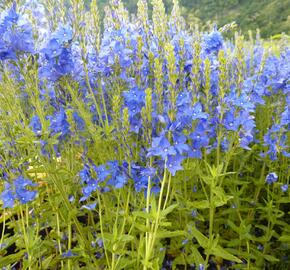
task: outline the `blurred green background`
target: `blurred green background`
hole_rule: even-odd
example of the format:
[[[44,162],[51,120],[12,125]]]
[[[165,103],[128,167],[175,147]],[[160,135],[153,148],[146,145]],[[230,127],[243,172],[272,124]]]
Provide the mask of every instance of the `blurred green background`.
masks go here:
[[[290,0],[179,0],[182,14],[186,19],[188,23],[203,25],[207,25],[216,22],[219,27],[232,22],[232,21],[236,21],[238,28],[245,32],[249,30],[255,30],[259,27],[262,37],[266,38],[283,32],[289,35],[290,33]],[[122,0],[131,13],[136,11],[137,3],[138,0]],[[170,12],[172,4],[172,0],[162,0],[165,4],[167,11]],[[103,7],[108,4],[108,0],[98,0],[100,10],[103,10]]]
[[[188,24],[199,25],[201,30],[208,30],[208,26],[216,22],[219,28],[234,21],[237,23],[238,28],[245,34],[249,30],[255,31],[256,29],[260,29],[261,36],[264,38],[269,38],[278,34],[284,33],[290,36],[290,0],[179,0],[181,12]],[[131,13],[135,13],[137,9],[137,4],[138,0],[122,0],[125,6]],[[0,0],[0,9],[7,7],[13,2],[24,2],[30,0]],[[104,7],[109,4],[109,0],[97,0],[98,5],[102,18],[104,15]],[[172,0],[163,0],[168,14],[170,14],[172,6]],[[56,2],[59,0],[37,0],[45,4],[49,2]],[[147,0],[149,8],[152,11],[151,0]],[[88,6],[91,0],[83,0]],[[72,0],[61,0],[70,2]]]

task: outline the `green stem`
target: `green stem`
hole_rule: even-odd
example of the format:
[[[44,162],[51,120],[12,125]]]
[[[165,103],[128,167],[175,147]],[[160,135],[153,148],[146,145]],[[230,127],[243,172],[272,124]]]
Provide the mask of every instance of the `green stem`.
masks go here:
[[[103,226],[102,213],[102,209],[100,195],[98,191],[97,195],[98,197],[99,213],[99,219],[101,234],[101,238],[102,236],[104,250],[107,263],[108,267],[110,264],[110,263],[106,247],[105,239],[104,234]]]
[[[21,205],[20,204],[20,209],[19,213],[20,211],[21,222],[23,233],[24,240],[27,254],[28,265],[28,269],[30,270],[31,268],[31,258],[29,244],[28,236],[27,236],[25,224],[24,222],[25,218],[23,214],[23,210]]]
[[[2,248],[3,241],[4,239],[5,229],[6,223],[6,219],[5,214],[6,216],[5,209],[4,207],[3,211],[3,215],[2,213],[3,218],[2,231],[1,235],[0,248]]]
[[[59,252],[61,256],[62,254],[61,243],[60,241],[61,237],[60,228],[59,215],[57,211],[55,211],[56,215],[57,229],[58,238],[57,243],[58,241]],[[63,270],[64,264],[63,266],[63,261],[61,261],[61,266]]]
[[[208,264],[210,253],[211,248],[213,241],[213,224],[214,220],[215,208],[213,200],[213,184],[211,184],[210,191],[210,205],[209,222],[209,240],[207,253],[205,263],[206,270],[208,266]]]
[[[163,179],[161,184],[161,188],[160,192],[159,197],[157,212],[155,220],[151,227],[149,235],[148,244],[146,251],[145,260],[145,264],[143,268],[144,270],[147,269],[147,266],[146,266],[150,259],[154,246],[158,229],[159,228],[159,224],[161,208],[162,201],[163,195],[164,190],[166,181],[166,170],[165,168]]]

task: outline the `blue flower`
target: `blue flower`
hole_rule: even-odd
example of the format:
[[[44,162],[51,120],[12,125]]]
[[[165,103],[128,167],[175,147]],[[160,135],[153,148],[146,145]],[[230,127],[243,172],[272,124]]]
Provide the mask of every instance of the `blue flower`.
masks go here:
[[[240,124],[239,118],[235,117],[235,115],[233,111],[229,111],[227,112],[226,112],[223,119],[223,123],[226,129],[229,130],[234,131],[238,131]]]
[[[216,30],[215,30],[210,33],[203,36],[203,48],[207,54],[216,53],[223,47],[223,38],[221,34],[221,33]]]
[[[199,145],[195,142],[193,142],[192,147],[191,146],[189,153],[188,151],[188,155],[190,158],[194,158],[201,159],[202,157],[202,152],[200,146],[201,145]]]
[[[167,160],[166,163],[166,167],[168,170],[172,175],[173,176],[175,175],[177,171],[182,170],[183,170],[183,166],[182,168],[181,164],[184,159],[184,156],[178,155],[170,155]]]
[[[198,269],[199,270],[205,270],[205,266],[203,264],[199,264]]]
[[[266,176],[266,181],[269,185],[275,183],[273,182],[277,182],[278,178],[277,174],[274,172],[270,173]]]
[[[14,190],[12,187],[9,183],[5,183],[5,189],[1,194],[1,198],[3,202],[3,207],[6,208],[12,208],[14,205],[15,198],[19,200],[21,204],[25,204],[29,202],[34,200],[37,194],[37,191],[32,191],[27,189],[27,187],[34,187],[38,184],[34,184],[31,180],[27,179],[26,180],[23,176],[19,176],[19,177],[15,179],[13,184],[14,186]]]
[[[11,189],[11,185],[9,183],[5,183],[5,188],[3,192],[2,192],[0,197],[3,202],[3,208],[13,208],[16,197],[14,194],[13,190]]]
[[[201,119],[206,119],[208,118],[208,114],[203,112],[202,104],[200,102],[196,103],[193,107],[192,114],[192,120]]]
[[[83,168],[79,173],[79,175],[81,179],[81,183],[87,183],[92,179],[91,176],[90,168],[86,163],[84,166],[84,170]]]
[[[99,188],[98,183],[95,179],[91,179],[87,182],[86,183],[86,187],[85,185],[82,189],[83,196],[80,199],[80,201],[83,201],[88,199],[94,191],[95,191]]]
[[[145,98],[145,92],[143,90],[139,90],[138,87],[134,87],[128,91],[123,92],[123,96],[124,96],[126,102],[136,101],[138,103],[143,103]]]
[[[174,147],[172,146],[171,145],[167,138],[163,135],[163,136],[153,138],[152,145],[152,147],[148,149],[148,153],[147,155],[148,157],[153,156],[161,156],[164,161],[169,155],[175,155],[176,153],[176,151]]]
[[[290,129],[290,106],[286,106],[284,111],[282,112],[281,117],[281,125],[286,126],[288,126],[289,131]]]
[[[71,251],[73,250],[69,250],[66,252],[62,253],[61,257],[62,256],[64,258],[68,258],[77,256],[79,255],[73,252]]]
[[[154,177],[156,175],[157,169],[152,167],[148,167],[146,168],[140,168],[140,174],[143,176],[150,177]]]
[[[114,187],[118,189],[124,187],[127,182],[127,178],[124,174],[122,175],[117,175],[115,179],[113,180],[115,180]]]
[[[7,13],[4,17],[2,21],[0,21],[0,34],[1,32],[0,41],[0,60],[11,59],[15,59],[17,54],[26,53],[34,53],[34,43],[32,30],[31,26],[28,21],[21,16],[16,12],[16,5],[13,5],[11,9]]]
[[[58,57],[62,52],[63,48],[59,42],[54,38],[50,40],[49,41],[45,48],[42,49],[41,52],[44,53],[47,59],[50,59]]]
[[[288,184],[285,184],[280,187],[282,191],[283,192],[287,192],[288,188]]]
[[[180,155],[181,154],[185,153],[189,151],[189,147],[186,143],[187,138],[186,137],[186,136],[181,133],[175,133],[177,132],[173,133],[173,137],[174,147],[177,151]]]
[[[30,123],[29,125],[33,132],[37,135],[39,135],[40,134],[42,130],[42,126],[39,118],[37,115],[34,115],[31,119]]]
[[[176,106],[180,108],[180,107],[184,108],[184,106],[192,105],[191,104],[192,100],[191,93],[187,91],[182,91],[184,92],[179,93],[178,98],[177,96]]]
[[[81,209],[94,210],[96,208],[96,204],[98,203],[95,202],[93,203],[81,206]]]
[[[71,27],[67,25],[60,25],[54,33],[53,33],[52,37],[60,44],[62,44],[67,43],[71,41],[73,37],[73,32]]]
[[[201,121],[195,128],[194,132],[192,132],[189,136],[192,140],[192,142],[194,146],[194,148],[200,148],[208,146],[209,142],[209,138],[206,132],[206,130],[205,126]]]
[[[83,131],[85,128],[85,123],[83,119],[82,119],[78,113],[79,112],[74,111],[76,112],[73,112],[73,118],[76,125],[76,128],[81,131]]]
[[[48,117],[50,118],[50,125],[51,135],[54,136],[58,134],[59,136],[58,135],[59,140],[63,140],[64,139],[69,135],[70,131],[70,126],[67,120],[67,117],[65,112],[63,108],[61,108],[59,112],[57,112],[52,116]]]
[[[23,176],[19,176],[14,182],[16,198],[23,204],[25,204],[31,201],[36,197],[37,193],[37,191],[32,191],[25,189],[28,187],[34,187],[38,185],[36,184],[34,184],[31,180],[27,179],[26,180]]]
[[[111,173],[109,169],[107,169],[106,165],[102,165],[98,166],[99,167],[93,165],[93,168],[96,173],[97,173],[98,181],[102,182],[106,180]]]

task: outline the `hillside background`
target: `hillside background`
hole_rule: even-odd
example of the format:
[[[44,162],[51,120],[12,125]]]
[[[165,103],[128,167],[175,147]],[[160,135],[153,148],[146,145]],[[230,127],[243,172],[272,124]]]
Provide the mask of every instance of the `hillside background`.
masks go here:
[[[188,23],[206,25],[216,22],[219,27],[234,21],[238,24],[239,29],[245,32],[259,28],[261,32],[262,37],[266,38],[283,32],[290,35],[290,0],[179,0],[183,16],[186,18]],[[131,12],[136,12],[137,0],[123,0],[124,4]],[[108,0],[99,0],[100,11],[108,2]],[[171,5],[171,0],[163,0],[168,11],[170,11]]]

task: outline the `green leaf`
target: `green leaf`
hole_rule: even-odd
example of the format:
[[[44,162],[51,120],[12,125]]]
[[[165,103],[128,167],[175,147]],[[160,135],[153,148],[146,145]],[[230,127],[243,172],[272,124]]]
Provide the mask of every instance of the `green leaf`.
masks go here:
[[[227,260],[232,261],[239,263],[243,262],[238,258],[231,254],[220,246],[217,246],[212,249],[212,253],[217,256]]]
[[[290,203],[290,198],[288,197],[285,197],[281,198],[278,200],[277,199],[277,203]]]
[[[206,209],[210,207],[210,205],[208,201],[206,200],[200,200],[202,201],[197,201],[192,203],[191,205],[193,208],[200,209]]]
[[[209,239],[205,236],[199,231],[194,227],[192,227],[191,230],[192,234],[196,239],[201,246],[205,249],[209,246],[208,245]]]
[[[274,256],[268,255],[263,255],[263,256],[267,261],[272,262],[279,262],[279,259],[275,258]]]
[[[227,204],[228,200],[232,199],[234,197],[232,196],[226,195],[224,191],[221,187],[214,187],[213,189],[213,193],[217,196],[213,196],[215,197],[213,198],[215,207],[219,207],[223,205]]]
[[[135,229],[136,228],[141,232],[145,232],[143,233],[148,232],[150,231],[150,228],[148,228],[143,224],[142,224],[135,222],[134,225]]]
[[[20,261],[20,260],[23,256],[25,252],[25,250],[20,250],[22,251],[17,252],[19,253],[13,254],[6,256],[0,258],[0,267],[4,267],[10,264],[12,264],[18,261]]]
[[[185,260],[184,255],[178,255],[174,260],[172,265],[172,269],[178,269],[177,267],[179,266],[180,268],[180,265],[186,265],[187,263]]]
[[[151,217],[149,213],[142,211],[134,211],[133,214],[133,216],[138,217],[140,217],[146,219],[150,219]]]
[[[178,207],[178,204],[175,204],[171,205],[165,209],[161,211],[161,217],[165,217],[170,213],[177,207]]]
[[[191,246],[190,253],[187,257],[187,262],[190,264],[204,264],[204,260],[202,256],[199,252],[195,246]]]
[[[129,242],[134,240],[134,237],[131,235],[120,235],[122,236],[118,237],[118,240],[122,242]]]
[[[290,242],[290,234],[288,235],[282,235],[279,239],[279,241],[284,242]]]
[[[168,231],[165,230],[157,232],[157,238],[168,238],[180,236],[185,236],[186,234],[185,232],[180,230],[176,231]]]

